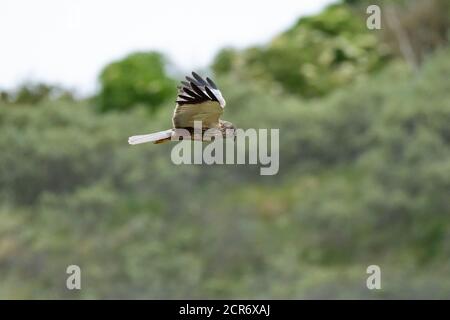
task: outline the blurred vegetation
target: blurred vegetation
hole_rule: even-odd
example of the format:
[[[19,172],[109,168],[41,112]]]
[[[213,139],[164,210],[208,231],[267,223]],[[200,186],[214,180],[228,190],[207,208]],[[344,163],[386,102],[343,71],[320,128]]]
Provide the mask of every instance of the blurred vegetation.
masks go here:
[[[18,104],[0,103],[0,238],[0,298],[354,298],[448,298],[450,291],[450,133],[450,47],[428,54],[415,73],[402,58],[381,60],[375,52],[378,45],[373,42],[373,49],[360,51],[352,62],[355,78],[346,85],[325,82],[331,92],[319,99],[308,99],[280,90],[270,70],[246,74],[253,81],[242,81],[244,72],[226,67],[235,63],[221,58],[223,71],[217,80],[227,100],[225,118],[242,128],[280,128],[280,173],[275,176],[259,176],[259,167],[250,165],[196,166],[175,166],[170,160],[171,144],[130,147],[125,140],[130,135],[170,128],[174,102],[164,102],[149,116],[146,103],[125,113],[97,113],[95,106],[98,100],[79,101],[44,99],[37,107],[30,102]],[[78,264],[82,271],[82,291],[70,291],[65,288],[66,266]],[[366,287],[366,267],[373,263],[382,268],[382,290],[369,291]],[[324,35],[318,34],[324,52],[333,47],[342,34]],[[386,62],[379,72],[366,69],[368,61]],[[285,44],[301,47],[306,35]],[[298,24],[318,25],[321,19],[309,18]],[[321,67],[330,74],[337,74],[339,67]],[[353,23],[343,21],[337,26],[352,30]],[[318,16],[337,10],[338,15],[346,13],[333,7]],[[288,31],[278,38],[293,39]],[[348,40],[351,49],[359,41]],[[290,68],[286,68],[287,78],[291,79]],[[121,82],[122,74],[110,89]],[[294,60],[285,59],[280,61],[289,64]],[[363,70],[369,73],[356,77]]]
[[[374,4],[378,5],[382,8],[383,16],[383,25],[381,35],[381,40],[388,45],[392,52],[406,61],[412,69],[417,70],[428,54],[439,48],[447,46],[450,38],[450,2],[447,0],[430,0],[426,1],[416,0],[345,0],[344,2],[348,4],[361,15],[365,15],[367,6]]]
[[[300,18],[298,22],[291,28],[275,38],[266,46],[252,47],[239,52],[227,47],[218,54],[212,66],[215,73],[222,75],[231,73],[237,74],[246,80],[253,79],[264,79],[270,86],[277,85],[286,92],[308,98],[320,97],[352,81],[359,80],[380,69],[389,57],[389,48],[379,44],[376,32],[368,30],[365,22],[365,18],[354,14],[350,6],[343,4],[336,4],[330,6],[318,15]]]
[[[176,93],[176,83],[166,73],[165,67],[167,62],[163,55],[157,52],[139,52],[130,55],[121,60],[112,63],[105,67],[100,76],[100,92],[97,98],[99,107],[101,111],[117,110],[128,110],[137,105],[141,104],[146,106],[153,111],[164,102],[170,99],[173,100]]]
[[[57,85],[53,85],[44,83],[34,82],[25,82],[20,85],[14,90],[10,91],[4,90],[0,90],[0,102],[7,104],[18,105],[22,104],[26,104],[35,105],[48,100],[70,101],[74,101],[76,98],[74,93],[70,90]]]

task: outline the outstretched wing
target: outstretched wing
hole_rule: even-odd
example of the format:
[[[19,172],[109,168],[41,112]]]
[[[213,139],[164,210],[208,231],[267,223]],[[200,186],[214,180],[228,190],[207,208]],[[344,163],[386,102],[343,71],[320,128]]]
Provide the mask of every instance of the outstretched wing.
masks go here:
[[[177,105],[174,112],[173,119],[173,124],[174,128],[194,128],[194,121],[202,121],[202,128],[213,128],[219,126],[219,119],[222,114],[225,103],[220,91],[212,80],[206,77],[206,81],[193,71],[192,73],[193,78],[187,76],[185,81],[180,82],[182,85],[178,87]]]

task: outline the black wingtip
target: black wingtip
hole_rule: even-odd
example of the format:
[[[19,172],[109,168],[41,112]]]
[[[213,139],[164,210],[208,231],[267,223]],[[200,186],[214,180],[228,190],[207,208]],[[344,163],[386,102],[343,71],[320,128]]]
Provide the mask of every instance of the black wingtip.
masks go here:
[[[185,77],[188,82],[198,83],[197,82],[197,81],[192,78],[188,76]]]
[[[218,88],[214,82],[208,77],[207,76],[206,80],[210,86],[214,89],[218,89]]]
[[[195,83],[191,82],[190,84],[192,89],[200,96],[204,98],[208,98],[208,97]]]
[[[184,95],[179,95],[178,97],[187,101],[194,102],[196,100],[195,97],[192,97]]]
[[[196,72],[192,71],[192,74],[193,76],[197,81],[200,85],[205,86],[207,85],[206,81],[199,75]]]
[[[214,101],[218,101],[217,97],[214,94],[206,85],[205,90],[206,92],[210,98]]]

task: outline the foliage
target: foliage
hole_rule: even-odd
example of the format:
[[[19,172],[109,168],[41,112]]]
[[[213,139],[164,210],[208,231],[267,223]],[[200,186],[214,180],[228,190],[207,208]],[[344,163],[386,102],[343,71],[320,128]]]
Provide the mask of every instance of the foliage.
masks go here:
[[[162,54],[155,52],[140,52],[131,54],[121,60],[113,62],[105,67],[100,76],[100,83],[101,87],[100,92],[97,98],[99,107],[101,111],[116,110],[127,110],[140,104],[144,105],[151,110],[156,110],[161,104],[169,99],[172,99],[175,93],[175,83],[167,74],[165,70],[166,62]]]
[[[126,142],[128,135],[164,129],[169,126],[173,103],[164,104],[149,120],[143,107],[125,113],[97,114],[87,102],[44,102],[37,109],[28,104],[14,109],[0,104],[0,148],[5,151],[0,158],[0,248],[1,298],[353,298],[447,298],[450,293],[449,270],[450,204],[448,199],[450,162],[449,101],[450,51],[444,50],[429,60],[415,78],[402,63],[393,64],[377,75],[340,90],[323,99],[306,101],[254,84],[236,83],[235,74],[217,79],[227,98],[225,117],[243,128],[280,128],[280,173],[272,177],[259,176],[257,167],[249,165],[204,166],[175,166],[170,160],[171,144],[130,147]],[[365,289],[366,267],[372,264],[379,264],[383,271],[383,290],[376,292]],[[82,271],[82,291],[70,291],[65,288],[66,266],[78,264]]]
[[[249,48],[241,52],[229,49],[225,49],[218,54],[213,64],[213,70],[219,75],[234,73],[245,79],[259,80],[270,85],[274,82],[287,92],[308,98],[322,96],[352,81],[361,79],[384,66],[388,56],[388,52],[378,44],[376,34],[366,28],[365,21],[362,17],[355,15],[348,6],[341,4],[336,4],[329,7],[318,15],[302,18],[291,28],[282,34],[276,37],[266,46]]]
[[[30,104],[34,105],[49,100],[64,100],[73,101],[75,98],[73,92],[67,89],[57,85],[52,85],[44,83],[34,82],[25,82],[18,86],[16,90],[9,91],[5,90],[0,90],[0,102],[11,104]]]
[[[382,21],[382,30],[380,40],[390,48],[390,52],[402,58],[407,62],[416,70],[429,54],[442,47],[448,45],[450,37],[450,2],[447,0],[431,0],[427,1],[415,0],[370,0],[345,0],[344,2],[351,5],[354,8],[362,15],[366,15],[367,6],[375,4],[381,7]]]

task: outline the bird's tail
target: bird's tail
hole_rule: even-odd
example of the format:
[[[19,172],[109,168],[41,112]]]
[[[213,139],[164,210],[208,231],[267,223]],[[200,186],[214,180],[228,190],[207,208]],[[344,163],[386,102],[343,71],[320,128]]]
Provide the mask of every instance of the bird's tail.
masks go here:
[[[129,144],[134,145],[148,142],[161,143],[171,139],[172,134],[174,130],[170,129],[168,130],[162,131],[155,133],[143,135],[138,135],[130,137],[129,136],[128,142]]]

